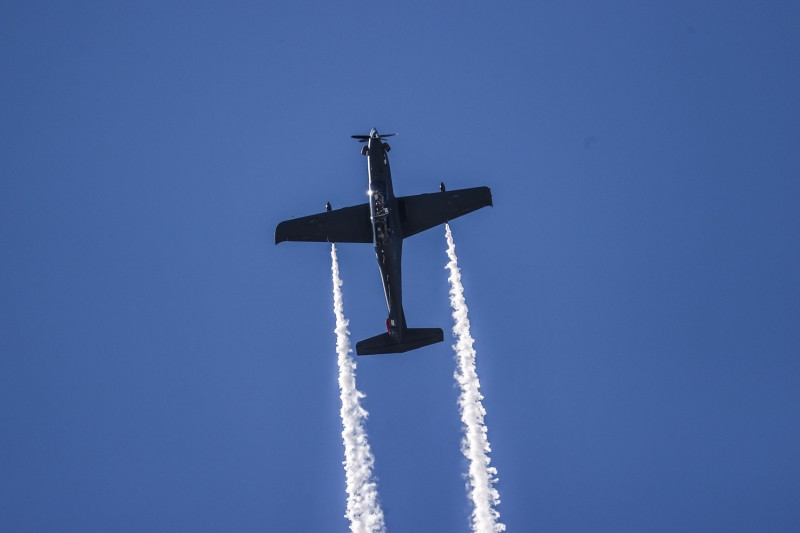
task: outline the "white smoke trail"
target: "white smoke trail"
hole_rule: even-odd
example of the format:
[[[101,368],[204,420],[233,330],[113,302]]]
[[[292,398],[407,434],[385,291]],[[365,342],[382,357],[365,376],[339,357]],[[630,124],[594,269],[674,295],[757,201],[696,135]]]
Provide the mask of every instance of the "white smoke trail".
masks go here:
[[[450,260],[446,267],[450,273],[448,280],[450,284],[450,301],[453,312],[454,323],[453,332],[456,338],[456,343],[453,347],[456,353],[457,369],[454,376],[460,387],[459,408],[465,433],[462,442],[462,452],[469,461],[468,483],[467,488],[474,507],[471,518],[472,531],[478,533],[492,533],[505,531],[506,526],[499,521],[499,513],[495,508],[500,502],[499,493],[495,487],[497,470],[490,465],[489,453],[490,449],[484,417],[486,412],[481,402],[483,398],[479,390],[480,385],[476,370],[475,360],[476,354],[473,346],[467,309],[451,229],[446,223],[447,254]]]
[[[348,320],[344,317],[341,287],[343,283],[340,278],[335,244],[331,248],[334,309],[336,320],[335,332],[337,337],[336,347],[338,358],[340,396],[342,404],[340,413],[343,426],[342,435],[345,452],[344,468],[346,477],[347,505],[345,517],[351,521],[350,529],[354,533],[385,532],[384,517],[378,500],[377,485],[372,476],[374,460],[364,427],[364,422],[368,414],[360,405],[360,399],[365,396],[356,387],[355,375],[356,363],[351,353],[348,327]]]

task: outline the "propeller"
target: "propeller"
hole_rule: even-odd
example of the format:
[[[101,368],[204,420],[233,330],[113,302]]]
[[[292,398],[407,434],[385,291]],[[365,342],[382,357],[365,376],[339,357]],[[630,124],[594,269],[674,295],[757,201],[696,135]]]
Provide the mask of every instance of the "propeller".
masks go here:
[[[369,135],[352,135],[351,137],[358,140],[360,142],[367,142],[373,136]],[[397,134],[391,133],[389,134],[382,134],[378,135],[378,138],[382,140],[388,137],[390,137],[395,135]]]

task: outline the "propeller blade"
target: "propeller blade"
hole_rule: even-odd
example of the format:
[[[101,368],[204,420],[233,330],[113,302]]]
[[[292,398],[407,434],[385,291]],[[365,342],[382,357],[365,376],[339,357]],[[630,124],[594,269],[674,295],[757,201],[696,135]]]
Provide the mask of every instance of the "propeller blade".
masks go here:
[[[371,137],[368,135],[351,135],[351,138],[357,139],[360,142],[367,142]],[[396,135],[395,133],[391,133],[389,134],[380,134],[378,138],[382,139]]]

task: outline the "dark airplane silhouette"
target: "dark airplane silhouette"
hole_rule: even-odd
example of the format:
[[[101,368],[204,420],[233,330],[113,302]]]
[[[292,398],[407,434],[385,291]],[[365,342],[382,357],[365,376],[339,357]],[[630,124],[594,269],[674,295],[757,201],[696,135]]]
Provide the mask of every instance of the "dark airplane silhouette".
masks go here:
[[[367,157],[370,202],[359,205],[332,210],[329,202],[324,213],[279,222],[275,232],[275,244],[286,241],[345,242],[374,243],[389,315],[386,321],[387,332],[358,342],[355,349],[358,355],[404,352],[443,341],[443,331],[439,328],[408,328],[402,307],[401,274],[401,259],[403,239],[483,207],[493,205],[489,187],[479,187],[449,191],[441,183],[440,192],[395,198],[387,152],[391,149],[384,139],[394,134],[381,135],[373,128],[369,135],[352,135],[365,145],[360,152]]]

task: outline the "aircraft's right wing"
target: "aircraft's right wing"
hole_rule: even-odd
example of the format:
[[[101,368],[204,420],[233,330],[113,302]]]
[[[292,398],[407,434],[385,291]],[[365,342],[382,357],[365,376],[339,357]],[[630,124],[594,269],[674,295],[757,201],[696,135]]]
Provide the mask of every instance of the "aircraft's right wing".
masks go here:
[[[372,243],[373,239],[372,227],[370,221],[369,205],[365,203],[356,206],[348,207],[284,221],[278,224],[275,231],[275,244],[285,241],[338,242]]]
[[[490,189],[486,186],[402,197],[398,198],[398,203],[404,239],[415,234],[486,206],[492,206],[492,198]]]

